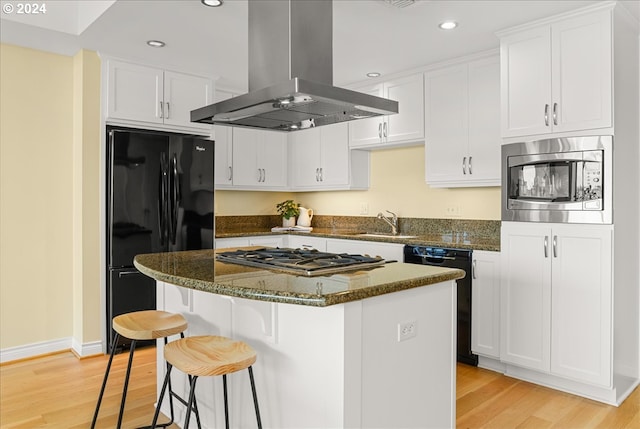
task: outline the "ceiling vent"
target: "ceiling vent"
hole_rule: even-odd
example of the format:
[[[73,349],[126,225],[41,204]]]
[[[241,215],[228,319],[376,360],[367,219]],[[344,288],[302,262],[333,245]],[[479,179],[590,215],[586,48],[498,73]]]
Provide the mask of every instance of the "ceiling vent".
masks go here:
[[[394,7],[399,8],[404,8],[412,5],[415,4],[415,0],[382,0],[386,3]]]

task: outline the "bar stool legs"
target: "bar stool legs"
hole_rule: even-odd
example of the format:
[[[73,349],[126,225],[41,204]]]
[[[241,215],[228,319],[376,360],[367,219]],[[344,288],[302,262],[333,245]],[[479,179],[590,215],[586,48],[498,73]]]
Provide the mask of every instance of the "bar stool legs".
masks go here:
[[[250,346],[241,341],[235,341],[225,337],[205,335],[180,339],[167,344],[164,349],[164,356],[167,363],[167,369],[161,390],[157,409],[153,419],[152,428],[155,428],[159,412],[171,375],[172,370],[175,366],[189,377],[190,389],[184,428],[188,428],[193,410],[200,425],[195,396],[196,383],[200,376],[218,376],[222,375],[224,400],[225,424],[226,429],[230,427],[229,416],[227,375],[244,369],[248,369],[258,428],[262,428],[261,420],[252,366],[256,359],[256,353]]]

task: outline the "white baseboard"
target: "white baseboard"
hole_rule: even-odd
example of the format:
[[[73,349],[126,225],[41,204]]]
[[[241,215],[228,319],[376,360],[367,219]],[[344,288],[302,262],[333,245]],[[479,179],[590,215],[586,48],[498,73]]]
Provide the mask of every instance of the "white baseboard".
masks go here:
[[[75,353],[80,357],[84,357],[99,354],[103,354],[102,348],[102,344],[99,340],[86,343],[79,343],[74,337],[72,340],[72,348]]]
[[[72,337],[46,341],[2,349],[0,351],[0,363],[10,362],[17,360],[36,357],[41,355],[63,351],[72,349],[79,357],[83,357],[102,353],[102,346],[100,341],[95,341],[82,344],[78,342]]]

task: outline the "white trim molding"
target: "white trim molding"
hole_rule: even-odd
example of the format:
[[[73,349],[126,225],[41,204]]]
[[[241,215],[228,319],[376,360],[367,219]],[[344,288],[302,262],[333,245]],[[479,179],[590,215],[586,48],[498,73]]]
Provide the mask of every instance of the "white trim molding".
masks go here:
[[[98,354],[102,354],[102,345],[101,341],[94,341],[86,343],[79,343],[75,338],[69,337],[57,339],[8,348],[0,350],[0,363],[5,363],[17,360],[32,358],[42,355],[59,352],[67,350],[71,350],[80,358]]]

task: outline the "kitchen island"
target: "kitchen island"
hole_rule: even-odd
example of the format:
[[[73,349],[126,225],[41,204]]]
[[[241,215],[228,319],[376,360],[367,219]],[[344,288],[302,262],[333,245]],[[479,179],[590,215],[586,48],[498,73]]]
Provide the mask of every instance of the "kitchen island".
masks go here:
[[[455,375],[456,279],[465,276],[463,271],[438,267],[393,263],[370,269],[317,277],[298,276],[280,272],[224,263],[215,260],[215,250],[138,255],[134,263],[139,270],[157,280],[158,309],[183,313],[189,322],[188,335],[222,335],[246,341],[256,349],[259,358],[254,367],[264,427],[287,428],[453,427],[455,423]],[[232,427],[256,427],[247,375],[240,373],[230,377],[230,417]],[[217,427],[224,424],[221,380],[202,378],[197,395],[205,427]],[[186,377],[175,371],[174,388],[184,395],[187,385]],[[158,347],[158,380],[164,376],[163,350]],[[168,415],[168,407],[165,403],[162,412]],[[178,418],[184,417],[179,406]]]

